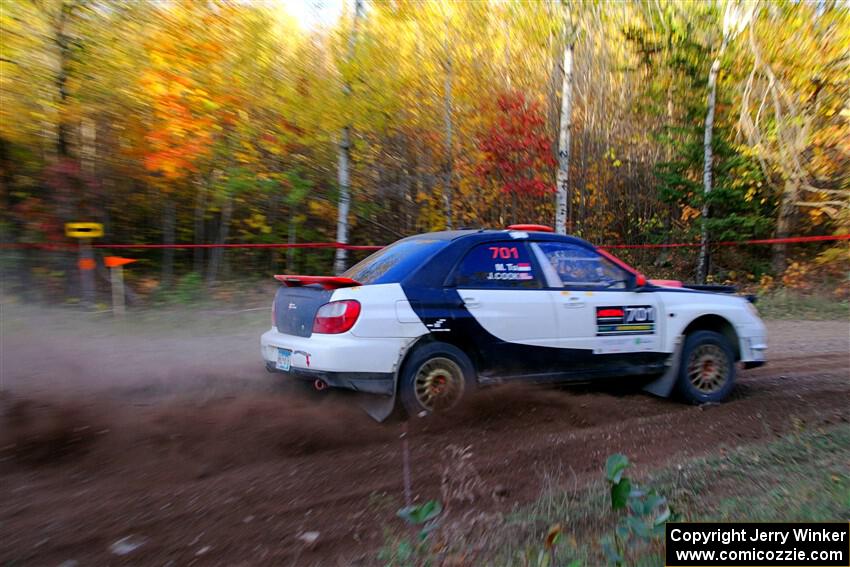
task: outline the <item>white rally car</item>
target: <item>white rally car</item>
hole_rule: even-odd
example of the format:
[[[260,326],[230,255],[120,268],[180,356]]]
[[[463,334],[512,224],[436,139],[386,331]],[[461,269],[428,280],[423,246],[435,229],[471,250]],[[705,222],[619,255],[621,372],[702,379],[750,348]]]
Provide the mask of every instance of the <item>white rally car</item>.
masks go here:
[[[684,287],[678,282],[654,282],[611,255],[578,238],[556,234],[540,225],[515,225],[504,230],[463,230],[432,233],[405,238],[373,254],[338,277],[275,275],[282,284],[273,302],[272,328],[261,336],[261,350],[268,370],[313,382],[318,390],[330,387],[382,395],[393,404],[397,396],[409,413],[448,411],[476,386],[505,381],[550,382],[586,382],[605,377],[644,382],[652,393],[664,396],[674,393],[690,403],[720,402],[734,387],[737,361],[750,368],[764,363],[767,332],[753,305],[743,297],[698,286]]]

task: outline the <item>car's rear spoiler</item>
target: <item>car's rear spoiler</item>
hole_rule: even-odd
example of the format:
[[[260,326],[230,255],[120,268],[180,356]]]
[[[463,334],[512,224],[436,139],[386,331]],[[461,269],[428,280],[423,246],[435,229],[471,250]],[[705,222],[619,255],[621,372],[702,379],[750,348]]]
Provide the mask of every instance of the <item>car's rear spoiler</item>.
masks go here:
[[[350,287],[362,286],[360,282],[346,277],[326,276],[285,275],[275,275],[274,278],[288,287],[298,287],[316,284],[320,285],[327,290]]]

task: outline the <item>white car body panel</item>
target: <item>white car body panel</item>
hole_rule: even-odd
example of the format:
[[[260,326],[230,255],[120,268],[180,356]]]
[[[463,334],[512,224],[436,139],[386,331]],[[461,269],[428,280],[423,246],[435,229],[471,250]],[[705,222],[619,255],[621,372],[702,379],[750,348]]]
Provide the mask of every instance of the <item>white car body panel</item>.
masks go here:
[[[553,297],[554,292],[543,290],[485,289],[458,289],[461,299],[469,312],[486,331],[503,341],[536,346],[553,347],[561,347],[562,338]]]

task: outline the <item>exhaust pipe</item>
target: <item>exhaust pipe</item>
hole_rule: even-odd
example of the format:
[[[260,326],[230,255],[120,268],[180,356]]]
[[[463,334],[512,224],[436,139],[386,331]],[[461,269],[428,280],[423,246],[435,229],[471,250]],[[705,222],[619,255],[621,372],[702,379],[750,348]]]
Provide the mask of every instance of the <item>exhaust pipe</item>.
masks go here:
[[[315,390],[318,391],[322,391],[328,388],[329,387],[327,383],[323,380],[319,379],[316,379],[313,384]]]

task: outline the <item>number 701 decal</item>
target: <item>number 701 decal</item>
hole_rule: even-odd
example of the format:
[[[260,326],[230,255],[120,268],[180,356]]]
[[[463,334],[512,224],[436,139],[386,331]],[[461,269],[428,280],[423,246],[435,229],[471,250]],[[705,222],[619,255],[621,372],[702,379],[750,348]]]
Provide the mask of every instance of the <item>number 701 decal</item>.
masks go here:
[[[640,322],[655,322],[655,311],[653,306],[646,306],[634,307],[628,306],[624,308],[625,314],[625,323]]]
[[[609,306],[596,308],[597,335],[624,335],[655,334],[655,307],[648,305],[641,306]]]

